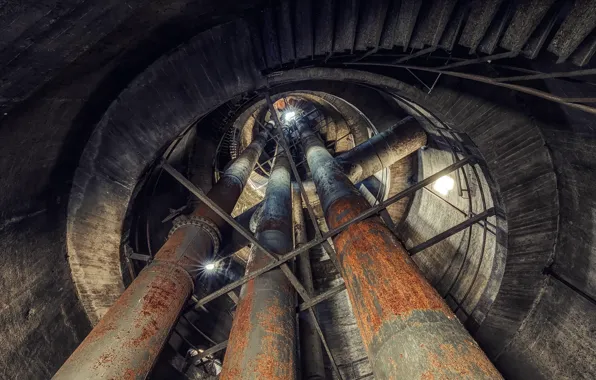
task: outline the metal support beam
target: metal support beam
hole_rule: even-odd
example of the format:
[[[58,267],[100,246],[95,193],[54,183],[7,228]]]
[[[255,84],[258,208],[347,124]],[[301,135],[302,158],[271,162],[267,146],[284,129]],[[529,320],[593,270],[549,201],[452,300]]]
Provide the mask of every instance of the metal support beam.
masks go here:
[[[567,72],[544,73],[529,75],[521,76],[503,77],[493,79],[497,82],[527,81],[528,80],[538,80],[560,78],[567,78],[581,76],[596,75],[596,69],[586,69],[582,70],[575,70]]]
[[[500,375],[470,335],[463,327],[445,302],[425,279],[395,236],[376,216],[352,224],[333,239],[341,264],[341,270],[361,334],[377,379],[414,378],[452,378],[464,375],[480,379],[498,379]],[[366,212],[370,205],[358,191],[331,156],[318,136],[314,134],[305,122],[298,125],[307,159],[329,227],[333,229]]]
[[[325,371],[321,344],[315,326],[317,322],[309,313],[302,312],[299,318],[300,341],[302,370],[303,378],[310,380],[321,380],[325,379]],[[294,249],[307,243],[306,229],[302,205],[302,198],[298,186],[292,186],[292,197],[294,240]],[[314,288],[312,274],[312,269],[310,263],[310,251],[307,250],[298,257],[298,267],[301,280],[309,296],[314,295]]]
[[[237,379],[296,379],[295,320],[295,297],[292,285],[280,267],[249,281],[242,289],[231,331],[220,379],[224,380]],[[268,183],[262,214],[257,230],[257,238],[262,245],[279,255],[289,252],[292,248],[292,224],[291,177],[288,158],[282,154],[277,159]],[[272,261],[264,252],[254,245],[247,266],[247,271],[253,271],[264,267]]]
[[[213,346],[206,350],[200,353],[194,358],[193,359],[193,364],[198,366],[201,362],[201,360],[208,356],[212,355],[223,350],[227,348],[228,342],[228,340],[227,340]]]
[[[474,59],[470,59],[454,63],[439,67],[436,69],[442,70],[446,70],[469,65],[487,62],[491,62],[495,60],[515,57],[519,53],[515,52],[505,52],[507,53],[502,53],[481,57]]]
[[[336,286],[322,293],[317,296],[313,297],[308,301],[304,302],[300,304],[298,310],[301,312],[307,310],[312,307],[332,297],[346,289],[345,283]]]
[[[201,269],[201,264],[213,255],[220,243],[220,229],[224,224],[224,219],[203,204],[197,207],[191,217],[178,221],[172,230],[170,237],[156,255],[153,262],[140,273],[55,375],[53,379],[71,379],[76,378],[103,379],[146,378],[155,362],[194,287],[194,279]],[[225,172],[222,178],[207,195],[209,202],[220,205],[224,211],[231,212],[246,183],[251,172],[265,145],[266,135],[261,133],[230,166]]]
[[[453,235],[466,229],[474,224],[484,220],[491,216],[495,216],[495,208],[489,208],[483,212],[474,216],[469,218],[463,222],[457,225],[452,227],[445,231],[418,245],[414,247],[409,249],[409,254],[412,256],[452,236]]]

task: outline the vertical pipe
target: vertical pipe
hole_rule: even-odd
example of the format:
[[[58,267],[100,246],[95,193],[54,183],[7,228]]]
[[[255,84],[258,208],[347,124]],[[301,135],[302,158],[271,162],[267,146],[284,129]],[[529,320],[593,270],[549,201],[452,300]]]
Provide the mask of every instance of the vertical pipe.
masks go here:
[[[334,239],[342,273],[360,331],[377,379],[467,378],[482,379],[496,379],[502,377],[476,343],[460,323],[444,301],[425,279],[395,236],[376,216],[351,225]],[[315,135],[305,123],[299,123],[302,143],[330,230],[335,228],[368,209],[369,205],[325,148],[319,137]]]
[[[323,380],[325,377],[325,372],[322,349],[320,340],[314,327],[314,323],[308,311],[300,312],[299,318],[300,346],[303,379],[308,380]],[[295,249],[307,243],[307,237],[301,196],[299,187],[295,184],[292,188],[292,202],[294,226],[294,235]],[[314,292],[314,288],[309,255],[310,251],[306,251],[298,257],[298,267],[302,284],[312,298]]]
[[[189,219],[175,225],[170,237],[156,255],[154,261],[140,273],[54,376],[55,379],[145,379],[151,370],[193,288],[193,282],[203,263],[217,249],[219,229],[224,225],[223,220],[204,205],[200,205]],[[207,195],[226,210],[232,210],[265,144],[266,134],[261,134],[230,166],[219,182],[213,188]]]
[[[255,379],[282,380],[295,379],[296,375],[295,298],[294,291],[290,283],[280,268],[276,268],[253,279],[245,284],[242,289],[239,303],[236,311],[220,378],[224,380],[250,380]],[[292,248],[292,213],[290,172],[288,158],[283,154],[278,157],[268,183],[262,214],[257,230],[257,238],[262,245],[276,254],[288,253]],[[263,252],[253,248],[247,267],[247,273],[264,267],[270,260]]]

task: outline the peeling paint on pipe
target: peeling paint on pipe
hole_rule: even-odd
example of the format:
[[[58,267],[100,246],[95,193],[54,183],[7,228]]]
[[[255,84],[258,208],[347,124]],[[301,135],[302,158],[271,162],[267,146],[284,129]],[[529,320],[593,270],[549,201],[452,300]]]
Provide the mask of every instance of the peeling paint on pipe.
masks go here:
[[[422,275],[401,244],[389,229],[376,216],[353,224],[333,239],[348,293],[363,340],[371,361],[376,379],[432,379],[447,378],[500,379],[501,376],[477,344],[460,323],[444,301]],[[369,208],[369,204],[358,192],[339,165],[325,149],[322,142],[305,123],[298,123],[302,142],[329,228],[333,229],[350,220]]]
[[[209,234],[201,227],[190,223],[177,228],[156,255],[154,262],[142,271],[54,376],[54,379],[145,379],[150,372],[169,335],[194,287],[194,279],[200,269],[200,264],[213,254],[214,242]],[[230,166],[221,179],[207,195],[225,210],[231,212],[240,195],[257,160],[265,144],[266,134],[261,134]],[[208,219],[219,229],[225,226],[225,222],[205,205],[199,205],[192,215]]]
[[[224,380],[249,379],[261,379],[284,380],[296,378],[295,294],[290,283],[280,268],[276,268],[246,283],[243,287],[233,323],[220,379]],[[257,238],[262,245],[277,254],[288,253],[292,248],[292,213],[290,171],[289,160],[281,154],[277,159],[268,184],[261,218],[257,230]],[[247,273],[261,268],[270,262],[270,258],[257,249],[253,249],[247,267]]]

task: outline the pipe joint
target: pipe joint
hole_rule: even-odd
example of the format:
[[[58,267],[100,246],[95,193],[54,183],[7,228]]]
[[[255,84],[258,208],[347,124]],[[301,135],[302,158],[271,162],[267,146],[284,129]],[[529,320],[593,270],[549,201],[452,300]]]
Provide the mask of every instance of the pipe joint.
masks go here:
[[[168,239],[180,228],[189,226],[193,226],[203,231],[211,238],[213,249],[213,254],[217,254],[220,248],[222,240],[222,236],[220,231],[216,224],[209,219],[201,216],[191,215],[193,216],[180,216],[174,220],[173,226],[168,235]]]

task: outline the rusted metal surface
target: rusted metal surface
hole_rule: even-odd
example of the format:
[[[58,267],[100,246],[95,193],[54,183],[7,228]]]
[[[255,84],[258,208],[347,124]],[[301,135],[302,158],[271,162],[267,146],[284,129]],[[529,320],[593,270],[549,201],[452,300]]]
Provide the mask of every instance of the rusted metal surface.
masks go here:
[[[116,302],[55,375],[53,379],[145,379],[178,317],[177,311],[182,308],[191,292],[193,284],[189,274],[181,267],[165,262],[156,262],[142,271]]]
[[[241,154],[225,171],[220,179],[206,195],[227,213],[231,213],[246,184],[253,169],[267,141],[267,134],[263,131],[257,135],[257,136],[252,142]],[[223,218],[216,213],[206,204],[199,204],[193,213],[193,215],[207,218],[214,222],[219,228],[224,230],[228,228],[227,224]]]
[[[401,244],[389,229],[375,215],[352,224],[334,238],[342,273],[360,331],[377,379],[410,378],[414,379],[455,378],[493,379],[501,378],[499,373],[460,323],[444,301],[424,278]],[[325,216],[330,229],[335,229],[359,216],[370,207],[367,201],[361,196],[324,147],[321,140],[303,123],[299,128],[313,179],[324,206]]]
[[[325,379],[325,371],[321,344],[314,323],[317,323],[311,317],[308,310],[300,312],[299,323],[302,378],[309,380],[320,380]],[[294,247],[296,248],[307,243],[307,238],[306,229],[302,204],[302,198],[298,186],[292,186],[292,206],[294,238]],[[298,257],[298,267],[301,281],[307,292],[312,297],[314,293],[314,289],[311,265],[310,262],[310,251],[306,251]]]
[[[340,164],[349,179],[355,184],[373,175],[379,171],[392,165],[403,158],[423,147],[427,142],[427,135],[414,118],[407,118],[389,129],[379,134],[373,136],[368,140],[335,158]]]
[[[294,379],[296,375],[295,350],[296,339],[295,334],[295,294],[289,281],[279,267],[249,281],[243,286],[233,324],[220,378],[227,379]],[[263,211],[257,230],[257,237],[261,244],[277,254],[288,253],[292,248],[292,212],[289,163],[285,155],[280,155],[277,160],[268,183]],[[271,260],[258,249],[253,248],[247,267],[247,271],[254,271],[267,265]]]
[[[219,243],[217,235],[226,222],[206,205],[202,204],[193,213],[194,221],[180,223],[156,255],[153,263],[142,271],[55,375],[55,379],[145,379],[151,370],[194,286],[193,280],[201,269],[201,265],[211,256]],[[233,209],[265,144],[264,132],[233,162],[207,196],[213,202],[229,212]]]

